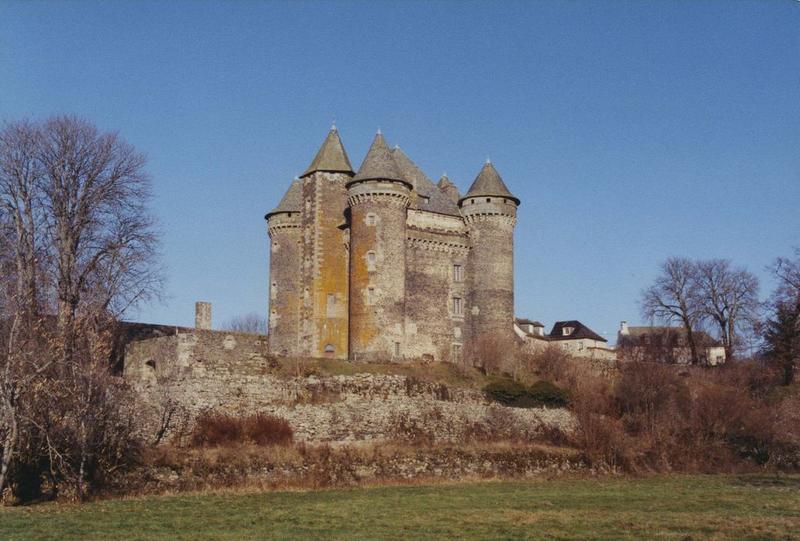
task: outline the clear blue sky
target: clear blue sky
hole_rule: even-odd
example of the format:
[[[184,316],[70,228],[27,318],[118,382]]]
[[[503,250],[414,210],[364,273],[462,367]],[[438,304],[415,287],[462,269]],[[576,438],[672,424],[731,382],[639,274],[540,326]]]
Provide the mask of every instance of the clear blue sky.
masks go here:
[[[12,2],[0,1],[0,117],[9,120],[68,112],[84,116],[105,130],[117,130],[148,156],[155,194],[154,207],[164,234],[164,259],[169,279],[165,304],[144,308],[130,317],[152,322],[191,325],[195,299],[213,301],[215,323],[252,311],[266,314],[268,254],[264,213],[275,205],[293,177],[308,165],[334,117],[354,166],[359,165],[378,126],[435,180],[444,171],[465,191],[488,155],[522,204],[516,235],[516,313],[546,322],[575,318],[612,338],[621,319],[638,322],[637,293],[656,276],[658,263],[670,255],[729,258],[762,276],[764,294],[772,285],[763,267],[800,243],[800,2],[787,0],[695,2],[355,2],[351,3],[185,2]]]

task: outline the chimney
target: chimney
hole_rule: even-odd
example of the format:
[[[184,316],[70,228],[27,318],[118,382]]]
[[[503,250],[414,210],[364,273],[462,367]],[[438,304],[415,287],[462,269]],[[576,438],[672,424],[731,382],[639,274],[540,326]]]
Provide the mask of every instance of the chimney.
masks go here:
[[[211,312],[211,302],[198,301],[195,305],[195,328],[199,330],[211,330],[211,323],[212,319]]]
[[[627,335],[629,334],[628,325],[626,321],[621,321],[620,325],[619,334],[622,335]]]

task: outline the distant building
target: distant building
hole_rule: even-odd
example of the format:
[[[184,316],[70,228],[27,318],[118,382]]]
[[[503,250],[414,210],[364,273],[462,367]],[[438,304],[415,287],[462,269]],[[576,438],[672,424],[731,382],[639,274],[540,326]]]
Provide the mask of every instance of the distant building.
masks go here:
[[[607,340],[576,319],[567,321],[559,321],[555,323],[548,337],[551,342],[557,344],[569,353],[576,356],[612,360],[616,358],[615,351],[607,346]]]
[[[617,349],[621,357],[630,360],[644,360],[657,361],[676,364],[691,364],[691,354],[685,329],[677,327],[659,326],[643,326],[633,327],[622,321],[620,325],[617,341]],[[724,364],[726,360],[725,350],[721,343],[702,331],[694,331],[693,334],[700,363],[712,366]]]
[[[526,349],[531,353],[540,351],[549,345],[557,346],[573,356],[607,360],[616,360],[615,349],[609,348],[605,339],[577,320],[561,321],[555,323],[550,333],[545,335],[543,323],[527,319],[517,318],[515,322],[515,333],[524,340]]]

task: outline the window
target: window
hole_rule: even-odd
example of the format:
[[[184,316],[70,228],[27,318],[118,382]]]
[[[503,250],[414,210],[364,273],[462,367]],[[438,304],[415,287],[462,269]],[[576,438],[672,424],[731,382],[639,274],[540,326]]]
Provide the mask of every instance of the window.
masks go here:
[[[454,264],[456,265],[453,265],[453,278],[454,282],[462,282],[463,280],[463,269],[462,265],[458,264]]]
[[[475,204],[475,199],[471,199],[470,202],[470,204]]]
[[[270,292],[270,297],[271,299],[275,299],[277,294],[277,285],[276,281],[271,283]]]
[[[335,347],[331,344],[330,343],[325,346],[324,351],[326,357],[334,356],[333,355],[335,351]]]
[[[420,198],[422,202],[426,204],[429,203],[430,199],[429,197],[425,196],[421,196]]]
[[[486,203],[490,203],[491,202],[491,198],[486,198]]]
[[[567,336],[571,335],[574,330],[574,328],[572,327],[563,327],[562,330],[562,334],[563,336]]]
[[[366,225],[369,226],[375,226],[376,222],[376,215],[373,213],[368,213],[366,217]]]
[[[368,287],[367,292],[367,304],[370,305],[374,305],[376,296],[374,287]]]
[[[461,360],[461,349],[462,345],[460,344],[452,344],[452,356],[451,354],[452,359],[451,359],[453,363],[459,363]]]
[[[367,260],[367,269],[368,271],[372,271],[376,270],[376,256],[375,252],[371,251],[367,252],[366,256]]]
[[[335,314],[335,293],[327,293],[327,302],[326,307],[327,313],[327,317],[333,317]]]
[[[399,357],[400,355],[400,342],[394,342],[394,353],[395,357]]]
[[[453,315],[459,316],[463,315],[463,312],[462,299],[458,297],[454,297],[453,300]]]

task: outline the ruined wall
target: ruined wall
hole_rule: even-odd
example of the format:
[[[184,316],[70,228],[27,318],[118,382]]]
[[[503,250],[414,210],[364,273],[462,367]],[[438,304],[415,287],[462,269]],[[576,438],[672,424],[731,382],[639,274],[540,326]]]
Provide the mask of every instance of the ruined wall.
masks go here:
[[[516,219],[516,205],[508,199],[492,197],[480,197],[463,200],[461,209],[470,232],[472,250],[470,255],[471,267],[471,289],[472,297],[470,309],[473,323],[473,333],[476,338],[486,335],[509,340],[513,340],[514,304],[513,256],[513,236]]]
[[[300,313],[302,294],[301,276],[302,244],[299,212],[285,212],[270,216],[268,222],[268,231],[270,239],[269,294],[269,329],[272,351],[277,354],[290,355],[299,353],[298,334],[300,322]]]
[[[302,321],[303,353],[315,357],[348,358],[348,311],[349,297],[348,288],[349,256],[346,244],[347,229],[345,211],[348,204],[345,183],[351,175],[342,173],[316,172],[303,179],[303,209],[304,247],[303,287],[308,289],[304,302]]]
[[[470,335],[470,317],[467,305],[469,297],[468,278],[470,273],[469,262],[469,241],[466,228],[461,218],[413,210],[409,210],[406,234],[406,319],[405,328],[408,342],[407,353],[410,357],[432,356],[434,360],[459,361]]]
[[[353,360],[390,359],[403,359],[407,346],[404,333],[406,252],[405,245],[406,211],[409,201],[409,187],[403,183],[387,181],[369,181],[352,185],[349,189],[349,199],[351,211],[350,234],[350,355]]]
[[[153,435],[167,406],[175,409],[173,432],[180,429],[180,419],[190,425],[197,413],[213,409],[236,415],[266,412],[285,418],[293,428],[296,440],[314,442],[366,441],[411,438],[421,436],[438,441],[461,441],[477,426],[488,425],[505,427],[517,436],[534,436],[548,426],[567,431],[573,430],[575,421],[570,413],[561,409],[516,409],[489,403],[480,391],[449,388],[441,384],[423,382],[403,376],[365,374],[284,378],[278,375],[278,360],[266,355],[266,337],[210,331],[204,331],[163,337],[129,344],[125,360],[124,377],[138,395],[143,433]]]

